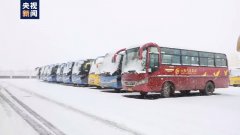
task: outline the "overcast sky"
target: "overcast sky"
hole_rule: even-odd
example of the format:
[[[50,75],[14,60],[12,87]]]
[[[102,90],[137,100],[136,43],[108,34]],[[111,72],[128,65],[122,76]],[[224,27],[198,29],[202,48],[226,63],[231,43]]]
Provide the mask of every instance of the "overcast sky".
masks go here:
[[[229,55],[236,54],[236,47],[237,39],[240,34],[240,0],[197,0],[199,1],[190,0],[97,0],[40,0],[40,20],[20,20],[20,0],[0,0],[0,69],[28,69],[47,64],[56,63],[88,58],[93,58],[115,50],[135,45],[140,45],[149,42],[155,42],[162,46],[177,47],[181,48],[194,49],[206,51],[223,52]]]

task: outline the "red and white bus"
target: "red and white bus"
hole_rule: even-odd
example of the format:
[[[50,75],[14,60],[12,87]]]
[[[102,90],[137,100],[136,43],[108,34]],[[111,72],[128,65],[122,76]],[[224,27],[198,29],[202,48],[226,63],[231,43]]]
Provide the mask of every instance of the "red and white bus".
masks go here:
[[[130,48],[125,51],[126,53],[123,60],[122,66],[122,81],[123,89],[129,91],[140,92],[141,95],[144,96],[149,92],[160,92],[163,97],[168,97],[174,95],[174,91],[179,91],[184,94],[188,94],[192,90],[199,90],[201,94],[206,95],[212,94],[216,88],[227,88],[229,84],[229,73],[228,69],[227,58],[225,54],[192,50],[173,48],[161,47],[154,43],[148,43],[144,45],[139,47]]]

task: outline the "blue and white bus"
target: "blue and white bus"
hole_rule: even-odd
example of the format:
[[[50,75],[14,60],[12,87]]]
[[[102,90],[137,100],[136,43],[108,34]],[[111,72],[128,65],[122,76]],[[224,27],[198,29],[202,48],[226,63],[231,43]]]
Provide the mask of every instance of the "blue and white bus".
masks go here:
[[[112,88],[116,90],[118,93],[122,88],[121,78],[122,68],[122,64],[123,56],[125,52],[126,49],[122,49],[114,53],[109,53],[104,56],[104,58],[103,62],[101,66],[100,72],[100,86],[103,87],[108,88]]]
[[[59,65],[56,73],[57,74],[56,81],[58,83],[62,83],[63,81],[63,71],[64,67],[66,64],[67,63],[63,63]]]
[[[57,77],[57,72],[56,74],[59,65],[50,65],[48,70],[47,73],[47,81],[50,82],[56,82],[57,80],[56,81]]]
[[[86,60],[82,60],[75,62],[73,67],[72,74],[72,83],[76,85],[82,85],[87,86],[88,84],[88,79],[89,71],[91,66],[91,62],[93,61],[92,59],[88,59]]]
[[[75,62],[69,62],[64,66],[63,72],[63,76],[62,80],[63,78],[63,83],[70,84],[72,83],[72,70],[74,63]]]

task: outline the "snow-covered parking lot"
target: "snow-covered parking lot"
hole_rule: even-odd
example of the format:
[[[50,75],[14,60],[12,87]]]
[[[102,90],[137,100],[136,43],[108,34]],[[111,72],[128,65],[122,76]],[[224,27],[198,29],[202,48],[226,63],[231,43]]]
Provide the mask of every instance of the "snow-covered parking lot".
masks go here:
[[[151,94],[145,99],[140,99],[139,93],[116,93],[110,89],[98,89],[87,87],[80,87],[68,86],[61,84],[48,83],[37,80],[29,79],[10,79],[8,80],[0,80],[0,135],[24,135],[47,134],[55,134],[60,135],[64,134],[71,135],[113,135],[132,134],[155,135],[240,135],[240,88],[234,87],[230,87],[226,89],[216,89],[215,94],[210,96],[201,96],[197,93],[193,93],[187,97],[177,93],[175,98],[163,98],[156,94]]]

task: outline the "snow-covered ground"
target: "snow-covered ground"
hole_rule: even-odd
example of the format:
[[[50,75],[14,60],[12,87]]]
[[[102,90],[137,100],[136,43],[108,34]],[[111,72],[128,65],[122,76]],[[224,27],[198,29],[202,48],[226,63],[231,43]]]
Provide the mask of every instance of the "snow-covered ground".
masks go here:
[[[25,79],[11,79],[7,80],[0,80],[0,135],[32,135],[40,133],[76,135],[82,134],[86,135],[119,134],[127,134],[164,135],[240,135],[240,88],[230,87],[226,89],[216,89],[215,94],[211,96],[201,96],[197,93],[193,93],[188,96],[183,96],[177,93],[175,98],[162,98],[157,94],[151,94],[145,99],[140,99],[139,93],[116,93],[109,89],[98,89],[86,87],[80,87],[68,86],[60,84],[48,83],[37,80]]]

